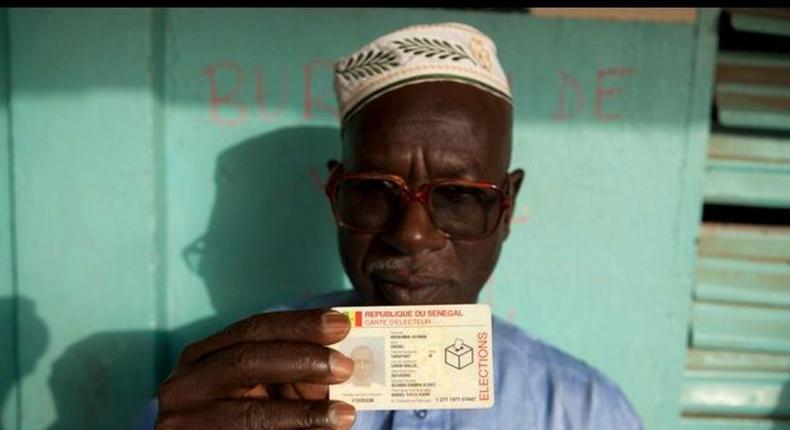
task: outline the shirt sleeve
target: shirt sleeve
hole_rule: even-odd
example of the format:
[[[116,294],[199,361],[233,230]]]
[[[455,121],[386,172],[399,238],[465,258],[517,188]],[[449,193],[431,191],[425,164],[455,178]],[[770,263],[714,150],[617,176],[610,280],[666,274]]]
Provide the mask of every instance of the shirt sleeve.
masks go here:
[[[601,398],[599,398],[597,403],[598,407],[594,406],[590,424],[587,428],[594,430],[606,430],[610,429],[627,430],[644,430],[640,417],[621,390],[614,384],[608,383],[603,386],[601,392]]]

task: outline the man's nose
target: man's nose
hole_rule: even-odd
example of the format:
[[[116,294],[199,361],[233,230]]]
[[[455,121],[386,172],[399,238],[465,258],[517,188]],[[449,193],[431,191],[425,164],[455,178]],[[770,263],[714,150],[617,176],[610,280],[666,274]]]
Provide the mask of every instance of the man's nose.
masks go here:
[[[416,201],[411,201],[404,207],[397,225],[382,235],[382,240],[403,255],[415,255],[427,252],[440,250],[445,246],[447,239],[432,222],[426,208]]]

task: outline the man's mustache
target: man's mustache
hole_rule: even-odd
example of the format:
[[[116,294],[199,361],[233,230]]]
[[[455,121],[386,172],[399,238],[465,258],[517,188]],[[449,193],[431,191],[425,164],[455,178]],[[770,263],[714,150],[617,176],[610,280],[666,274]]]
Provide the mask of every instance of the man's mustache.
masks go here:
[[[397,258],[390,258],[372,259],[366,265],[366,271],[369,273],[382,273],[391,272],[412,274],[427,275],[442,277],[446,272],[446,266],[433,261],[418,261],[412,257],[401,257]]]

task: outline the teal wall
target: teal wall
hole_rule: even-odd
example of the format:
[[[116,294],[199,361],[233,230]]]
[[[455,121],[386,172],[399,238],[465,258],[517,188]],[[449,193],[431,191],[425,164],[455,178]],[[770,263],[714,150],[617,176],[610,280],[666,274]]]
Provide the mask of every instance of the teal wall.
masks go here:
[[[513,163],[527,172],[512,231],[496,272],[479,298],[502,316],[595,365],[622,385],[650,429],[672,429],[678,415],[705,147],[715,39],[713,12],[704,12],[697,25],[543,19],[517,14],[439,10],[148,10],[11,9],[2,21],[0,84],[0,172],[0,349],[0,401],[3,429],[123,428],[151,395],[185,343],[268,306],[350,286],[340,267],[331,214],[320,188],[327,175],[324,161],[339,154],[336,114],[331,86],[331,61],[384,32],[415,23],[456,20],[478,26],[497,42],[501,61],[511,80],[517,115]]]

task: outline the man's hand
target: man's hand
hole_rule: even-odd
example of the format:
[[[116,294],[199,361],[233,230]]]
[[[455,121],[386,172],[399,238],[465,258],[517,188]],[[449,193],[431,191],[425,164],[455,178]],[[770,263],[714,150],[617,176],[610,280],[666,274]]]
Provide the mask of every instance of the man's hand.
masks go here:
[[[156,430],[196,430],[205,429],[242,430],[265,429],[349,429],[354,422],[356,410],[344,402],[328,402],[328,385],[343,382],[349,378],[353,370],[353,360],[325,346],[343,340],[350,329],[349,320],[337,311],[310,310],[306,311],[278,312],[256,315],[240,321],[211,336],[190,345],[184,349],[173,372],[159,388],[159,414]]]

